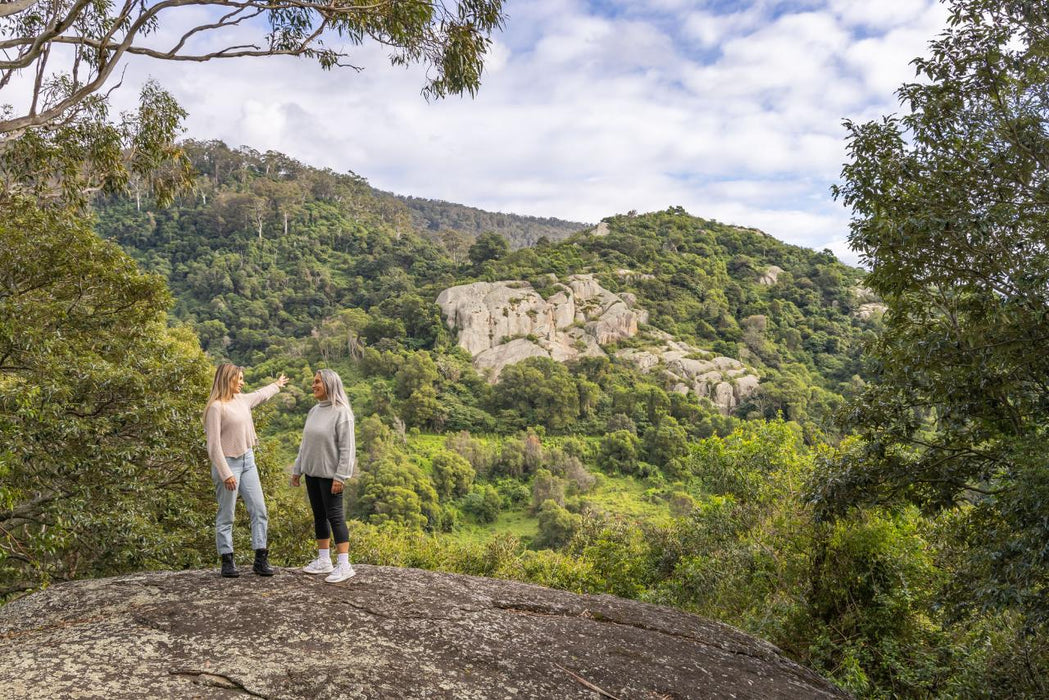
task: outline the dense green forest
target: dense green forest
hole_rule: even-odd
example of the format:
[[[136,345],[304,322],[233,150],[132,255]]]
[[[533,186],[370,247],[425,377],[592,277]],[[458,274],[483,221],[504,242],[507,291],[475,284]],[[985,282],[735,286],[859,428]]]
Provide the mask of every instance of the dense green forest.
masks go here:
[[[259,414],[261,472],[271,501],[272,545],[277,562],[293,566],[310,555],[309,516],[302,494],[287,485],[287,472],[310,399],[308,385],[316,368],[332,367],[343,375],[358,417],[360,473],[351,486],[353,555],[358,561],[424,567],[524,580],[576,591],[605,592],[675,606],[729,622],[765,638],[863,696],[955,694],[1000,682],[999,668],[1019,648],[1040,659],[1020,617],[958,614],[949,602],[966,530],[961,521],[906,505],[873,505],[828,517],[818,503],[839,469],[862,448],[833,417],[868,388],[863,349],[883,333],[877,298],[863,287],[866,275],[829,255],[784,244],[758,231],[696,218],[680,209],[608,217],[602,227],[516,251],[494,233],[473,237],[464,254],[456,237],[417,229],[406,209],[356,176],[319,171],[277,155],[231,150],[221,144],[186,143],[197,184],[166,207],[147,197],[105,197],[96,203],[95,231],[127,251],[121,254],[81,230],[82,245],[130,257],[121,274],[172,293],[168,325],[185,358],[141,347],[156,340],[132,327],[111,336],[108,352],[158,360],[182,379],[143,369],[158,390],[150,411],[190,425],[164,439],[146,419],[119,412],[108,424],[136,426],[141,453],[85,454],[73,442],[69,460],[150,460],[172,501],[144,504],[103,480],[85,490],[79,507],[63,506],[59,527],[24,540],[25,547],[43,547],[31,573],[8,558],[6,571],[28,583],[141,568],[209,565],[208,482],[195,409],[206,395],[207,367],[184,343],[198,340],[213,362],[226,358],[246,365],[249,384],[259,385],[286,371],[293,384]],[[740,359],[760,375],[760,389],[728,414],[698,396],[671,391],[665,379],[610,356],[560,363],[537,357],[506,368],[494,386],[478,373],[434,302],[441,289],[478,280],[524,280],[549,295],[551,277],[592,272],[608,290],[635,295],[651,326],[701,349]],[[64,276],[113,278],[114,273],[79,268],[95,257],[74,246],[49,252],[73,267]],[[101,525],[88,504],[109,502],[127,517]],[[163,319],[163,291],[150,291],[142,313]],[[1032,683],[1030,670],[1011,668],[1022,690]],[[89,530],[99,540],[93,557],[85,547]],[[26,430],[24,445],[42,438]],[[85,430],[106,432],[85,418]],[[160,459],[166,442],[175,456]],[[130,410],[134,390],[123,389]]]
[[[436,364],[461,364],[468,377],[434,384],[445,412],[422,421],[406,415],[409,427],[444,427],[502,432],[530,424],[526,416],[496,421],[500,407],[473,385],[465,360],[434,301],[443,288],[477,280],[530,280],[538,290],[550,285],[545,276],[593,272],[608,290],[631,293],[650,314],[650,325],[705,349],[744,361],[761,372],[762,388],[737,415],[810,419],[827,430],[843,396],[862,384],[860,352],[879,324],[858,311],[869,295],[858,285],[864,273],[838,263],[833,256],[783,244],[760,232],[693,218],[680,209],[642,216],[628,215],[608,218],[606,236],[584,230],[564,241],[511,252],[503,239],[489,232],[462,249],[457,237],[416,230],[406,209],[356,177],[308,168],[278,154],[231,150],[221,144],[189,144],[185,147],[201,177],[193,193],[162,210],[125,197],[100,203],[98,232],[121,245],[146,269],[164,276],[176,297],[174,316],[193,326],[209,354],[251,366],[276,357],[323,356],[327,361],[361,353],[373,376],[391,383],[404,353],[424,350]],[[589,400],[595,410],[570,417],[590,420],[575,430],[599,435],[614,413],[611,383]],[[596,374],[619,373],[621,385],[651,384],[667,403],[666,389],[611,361],[607,367],[567,367],[573,379],[591,381]],[[782,270],[773,285],[761,281],[771,266]]]
[[[1039,349],[1048,336],[1045,187],[1049,10],[1027,3],[956,0],[950,29],[916,65],[924,79],[900,89],[910,114],[847,127],[849,160],[835,194],[854,211],[850,241],[870,271],[847,267],[829,254],[784,244],[759,231],[698,218],[680,208],[609,216],[595,227],[485,213],[378,192],[359,176],[318,170],[280,154],[174,139],[182,112],[156,85],[145,88],[141,112],[119,131],[90,109],[48,129],[20,131],[0,148],[0,545],[0,599],[7,600],[55,582],[138,570],[214,566],[213,505],[200,414],[216,361],[243,363],[250,390],[286,372],[291,384],[256,413],[259,465],[270,509],[270,543],[275,563],[296,567],[312,556],[311,521],[304,494],[287,483],[317,368],[335,368],[344,379],[357,416],[359,474],[349,485],[353,560],[517,579],[579,592],[602,592],[667,605],[718,619],[763,637],[861,697],[1044,697],[1049,695],[1049,472],[1044,465],[1049,362]],[[506,366],[493,383],[449,327],[436,298],[450,286],[506,280],[549,301],[583,273],[646,314],[637,331],[564,363],[540,355]],[[720,355],[760,381],[736,403],[721,405],[622,355],[671,338],[697,363]],[[236,527],[237,551],[248,551],[247,527]]]

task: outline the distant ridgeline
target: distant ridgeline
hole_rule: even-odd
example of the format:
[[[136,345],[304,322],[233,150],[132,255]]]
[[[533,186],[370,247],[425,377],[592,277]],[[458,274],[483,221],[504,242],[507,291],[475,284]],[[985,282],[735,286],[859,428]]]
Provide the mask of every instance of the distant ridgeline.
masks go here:
[[[192,325],[208,353],[265,371],[324,362],[371,382],[361,401],[424,429],[506,430],[543,424],[550,430],[603,430],[613,415],[644,422],[644,410],[625,405],[618,389],[650,387],[685,426],[713,417],[784,417],[827,427],[843,395],[862,385],[861,349],[880,324],[880,305],[861,287],[864,271],[841,264],[832,254],[784,244],[759,231],[696,218],[677,207],[651,214],[611,216],[595,227],[573,233],[581,224],[492,213],[441,202],[395,196],[372,189],[361,177],[310,168],[280,154],[231,149],[220,143],[188,142],[185,147],[199,175],[195,190],[165,210],[134,196],[101,200],[97,205],[99,233],[119,243],[146,268],[165,277],[175,297],[174,316]],[[487,386],[495,376],[472,355],[512,343],[521,356],[501,355],[495,371],[507,385],[541,381],[575,387],[573,406],[552,408]],[[496,283],[502,296],[498,310],[482,309],[487,325],[472,324],[468,342],[454,309],[436,302],[445,291],[479,282]],[[518,315],[517,331],[501,333],[497,316]],[[607,333],[607,326],[633,323],[640,332]],[[556,295],[570,295],[576,289],[569,316]],[[532,375],[506,371],[521,359]],[[539,314],[556,314],[560,320],[544,325]],[[712,419],[718,433],[732,425]]]
[[[410,209],[413,222],[417,229],[437,233],[444,231],[454,231],[477,237],[484,233],[493,232],[505,237],[513,249],[535,245],[545,239],[550,242],[560,241],[584,229],[591,228],[591,225],[552,218],[488,212],[480,209],[443,201],[406,196],[397,196]]]

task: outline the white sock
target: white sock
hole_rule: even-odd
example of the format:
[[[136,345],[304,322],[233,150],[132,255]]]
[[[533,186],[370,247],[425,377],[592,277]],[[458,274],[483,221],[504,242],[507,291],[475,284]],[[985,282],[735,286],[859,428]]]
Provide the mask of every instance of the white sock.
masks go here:
[[[330,561],[330,548],[318,549],[318,558],[322,560]]]
[[[348,553],[337,553],[337,561],[339,566],[345,565],[349,565]]]

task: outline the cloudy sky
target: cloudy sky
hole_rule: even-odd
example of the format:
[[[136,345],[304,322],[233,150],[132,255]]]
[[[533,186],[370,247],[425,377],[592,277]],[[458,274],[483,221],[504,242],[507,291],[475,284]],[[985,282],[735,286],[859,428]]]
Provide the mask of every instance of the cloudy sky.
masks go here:
[[[787,242],[833,251],[851,263],[857,259],[846,246],[848,212],[829,193],[845,159],[842,119],[866,120],[899,110],[893,93],[901,82],[914,78],[910,63],[943,28],[946,11],[934,0],[648,0],[508,0],[506,29],[497,36],[478,97],[426,102],[421,96],[422,70],[391,67],[376,46],[355,50],[350,58],[365,70],[325,72],[305,61],[267,59],[197,65],[142,62],[129,67],[125,87],[154,76],[188,109],[187,136],[280,151],[312,165],[357,172],[377,187],[397,193],[453,201],[491,210],[592,222],[633,209],[642,212],[680,205],[694,215],[759,228]]]

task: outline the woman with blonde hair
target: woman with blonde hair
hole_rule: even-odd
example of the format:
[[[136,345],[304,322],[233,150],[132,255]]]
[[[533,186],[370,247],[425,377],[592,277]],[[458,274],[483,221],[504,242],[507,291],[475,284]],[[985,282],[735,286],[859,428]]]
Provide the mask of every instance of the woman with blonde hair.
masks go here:
[[[272,576],[274,571],[268,562],[267,536],[268,518],[265,502],[252,448],[258,443],[250,410],[277,394],[288,381],[283,372],[276,381],[254,392],[243,394],[243,368],[224,362],[217,367],[211,392],[203,414],[212,475],[218,507],[216,518],[216,546],[221,559],[221,576],[226,577],[239,577],[234,560],[232,534],[237,494],[243,499],[249,514],[252,546],[255,551],[253,570],[257,575]]]
[[[356,574],[348,558],[349,539],[343,506],[344,483],[353,476],[356,462],[354,428],[354,417],[339,374],[329,369],[322,369],[316,373],[312,383],[313,395],[319,401],[308,413],[299,452],[292,469],[291,485],[300,486],[301,475],[305,474],[307,491],[313,515],[318,556],[302,569],[308,574],[329,574],[325,580],[330,583],[336,583],[352,578]],[[337,564],[333,567],[330,557],[330,546],[333,535],[337,551]]]

